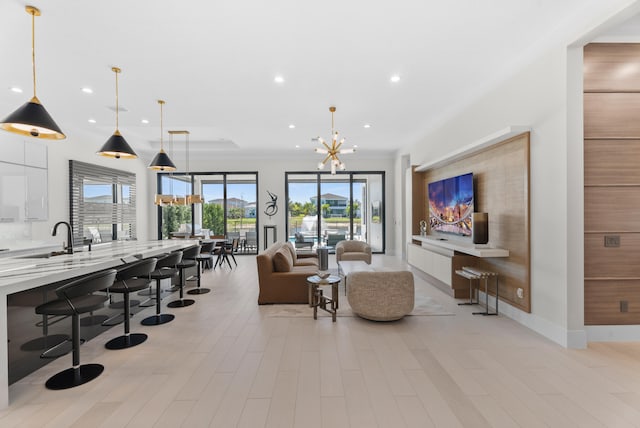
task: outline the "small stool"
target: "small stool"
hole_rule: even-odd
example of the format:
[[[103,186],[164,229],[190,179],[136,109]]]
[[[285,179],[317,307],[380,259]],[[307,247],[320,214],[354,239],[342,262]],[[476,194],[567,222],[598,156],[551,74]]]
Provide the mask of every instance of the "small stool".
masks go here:
[[[475,303],[473,300],[474,293],[473,280],[479,280],[480,276],[474,274],[464,270],[460,269],[455,271],[456,274],[465,278],[469,280],[469,302],[458,303],[459,306],[470,305],[475,305],[479,304],[478,297],[476,297]]]
[[[130,293],[142,290],[148,287],[151,280],[148,275],[155,269],[157,258],[150,258],[131,264],[118,272],[116,276],[116,281],[109,287],[110,293],[122,293],[124,296],[124,335],[112,339],[105,344],[105,347],[112,350],[125,349],[141,344],[147,339],[147,335],[140,333],[130,334]]]
[[[208,242],[201,245],[200,253],[196,256],[196,260],[198,264],[197,277],[197,288],[188,291],[187,293],[192,295],[199,294],[205,294],[210,292],[211,290],[207,288],[201,288],[201,273],[208,263],[211,267],[212,259],[212,253],[214,246],[214,242]]]
[[[476,276],[479,280],[483,280],[485,285],[485,312],[473,312],[472,315],[498,315],[499,290],[498,275],[496,272],[494,272],[483,270],[473,267],[463,267],[462,270],[472,275]],[[491,277],[495,278],[495,312],[491,313],[489,311],[489,304],[488,306],[489,297],[488,288],[489,278],[493,278]]]
[[[161,280],[175,277],[178,273],[178,270],[174,266],[182,260],[182,251],[177,251],[166,255],[162,258],[158,259],[155,270],[149,274],[149,278],[156,281],[156,314],[148,317],[142,320],[141,324],[149,326],[167,323],[173,320],[175,316],[171,314],[161,314]]]
[[[104,371],[104,366],[97,364],[90,364],[80,365],[80,314],[91,312],[103,307],[109,298],[105,295],[92,295],[93,292],[106,289],[113,283],[116,276],[116,270],[112,269],[88,275],[72,281],[56,289],[57,299],[37,306],[35,310],[37,314],[54,315],[71,315],[72,321],[73,367],[58,373],[47,380],[45,385],[48,389],[57,390],[66,389],[81,385],[98,377]]]
[[[200,245],[194,245],[183,250],[183,254],[181,262],[176,265],[180,276],[179,293],[179,299],[168,303],[167,306],[172,308],[176,308],[190,306],[196,302],[192,299],[184,299],[183,296],[184,290],[186,283],[186,277],[185,270],[194,267],[199,267],[196,258],[200,251]],[[199,270],[198,268],[197,282],[197,286],[200,287],[200,279]]]

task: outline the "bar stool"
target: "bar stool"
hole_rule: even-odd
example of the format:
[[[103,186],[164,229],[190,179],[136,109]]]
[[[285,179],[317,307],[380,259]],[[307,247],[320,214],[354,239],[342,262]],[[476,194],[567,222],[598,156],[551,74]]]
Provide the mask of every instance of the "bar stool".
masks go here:
[[[155,269],[157,261],[156,257],[147,259],[132,263],[117,273],[116,280],[109,288],[110,293],[120,293],[124,295],[124,335],[112,339],[105,344],[105,347],[112,350],[125,349],[141,344],[147,339],[147,334],[139,333],[130,334],[130,293],[142,290],[148,287],[151,280],[148,275]]]
[[[212,263],[212,253],[214,246],[214,242],[207,242],[202,245],[200,249],[200,253],[196,257],[196,261],[198,262],[197,281],[197,288],[188,291],[187,293],[192,295],[203,294],[209,293],[211,290],[207,288],[201,288],[201,273],[206,265]]]
[[[57,299],[37,306],[35,310],[37,314],[54,315],[71,315],[72,321],[73,367],[58,373],[47,380],[45,385],[48,389],[57,390],[66,389],[81,385],[98,377],[104,371],[104,366],[97,364],[90,364],[80,365],[80,314],[87,313],[102,308],[108,300],[107,295],[95,295],[91,293],[110,287],[116,276],[116,270],[112,269],[88,275],[72,281],[56,289]]]
[[[195,258],[199,255],[201,246],[199,245],[194,245],[183,250],[183,254],[182,261],[175,266],[179,270],[180,280],[179,289],[180,295],[179,299],[168,303],[167,306],[172,308],[176,308],[190,306],[196,302],[192,299],[184,299],[183,296],[184,290],[186,283],[186,277],[185,270],[194,266],[198,268],[197,282],[197,286],[200,287],[200,279],[198,263]]]
[[[214,249],[215,242],[211,241],[210,242],[206,242],[202,244],[201,248],[200,253],[196,258],[200,265],[202,271],[206,268],[212,269],[213,265],[213,257],[212,253]]]
[[[174,267],[182,260],[182,251],[175,251],[159,259],[156,264],[156,269],[149,274],[149,278],[156,281],[156,314],[148,317],[142,320],[141,324],[149,326],[167,323],[173,320],[175,316],[171,314],[161,314],[161,280],[175,277],[178,273],[178,270]]]

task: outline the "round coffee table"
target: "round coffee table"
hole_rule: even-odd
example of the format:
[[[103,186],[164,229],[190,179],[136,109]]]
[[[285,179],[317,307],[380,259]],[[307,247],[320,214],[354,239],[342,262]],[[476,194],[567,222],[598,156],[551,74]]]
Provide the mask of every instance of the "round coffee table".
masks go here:
[[[338,286],[341,280],[340,276],[331,275],[324,279],[320,278],[318,275],[308,276],[306,280],[309,290],[309,300],[310,306],[314,308],[314,319],[317,319],[317,311],[318,307],[332,314],[332,319],[335,323],[338,306]],[[323,291],[319,286],[331,285],[331,298],[324,296]],[[329,308],[327,308],[327,304],[329,304]]]

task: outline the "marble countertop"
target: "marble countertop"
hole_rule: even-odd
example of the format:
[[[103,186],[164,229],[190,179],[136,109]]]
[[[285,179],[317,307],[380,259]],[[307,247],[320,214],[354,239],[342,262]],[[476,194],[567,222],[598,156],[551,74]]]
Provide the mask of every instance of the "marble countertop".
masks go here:
[[[187,240],[163,240],[161,241],[118,241],[106,244],[93,245],[92,250],[54,256],[47,258],[35,257],[47,251],[34,252],[13,257],[0,258],[0,294],[9,294],[49,284],[105,269],[111,268],[143,258],[157,255],[193,245],[199,241]]]

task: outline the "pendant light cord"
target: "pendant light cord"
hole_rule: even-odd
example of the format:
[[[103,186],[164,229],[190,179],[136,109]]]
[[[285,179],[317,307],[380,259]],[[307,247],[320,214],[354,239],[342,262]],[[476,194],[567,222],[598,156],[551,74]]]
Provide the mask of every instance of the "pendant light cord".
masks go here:
[[[118,74],[119,70],[115,68],[114,73],[115,71],[116,95],[116,131],[119,131],[119,110],[118,81]]]
[[[161,137],[161,151],[163,151],[163,107],[164,101],[160,100],[158,100],[158,102],[160,105],[160,109],[161,115],[160,119]]]
[[[33,85],[33,97],[36,98],[36,76],[35,53],[35,10],[32,10],[30,13],[32,17],[32,63]]]

